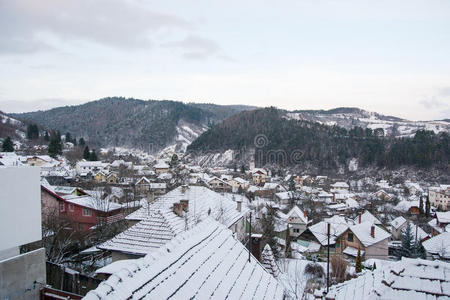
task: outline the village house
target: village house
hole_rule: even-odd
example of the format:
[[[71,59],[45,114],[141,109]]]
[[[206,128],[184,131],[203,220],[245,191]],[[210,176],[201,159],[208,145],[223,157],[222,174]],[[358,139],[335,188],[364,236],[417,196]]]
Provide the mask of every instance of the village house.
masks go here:
[[[391,195],[389,195],[386,191],[382,190],[379,190],[373,195],[380,200],[385,201],[391,201],[392,199]]]
[[[153,167],[155,173],[159,175],[159,174],[166,173],[169,171],[170,167],[168,164],[161,160],[162,161],[158,161]]]
[[[100,161],[87,161],[83,159],[83,160],[77,162],[75,168],[78,175],[82,176],[86,176],[88,173],[95,174],[100,171],[104,172],[106,175],[109,171],[109,165],[108,163],[104,163]]]
[[[49,164],[53,165],[51,166],[57,165],[60,163],[48,155],[38,155],[36,156],[27,156],[26,160],[26,164],[27,164],[30,166],[36,166],[40,167]]]
[[[336,240],[354,223],[350,220],[348,220],[344,217],[336,215],[330,218],[325,219],[322,221],[310,226],[298,237],[297,242],[301,245],[307,245],[310,249],[310,245],[317,244],[321,246],[315,248],[315,252],[324,251],[329,247],[331,253],[336,253],[336,246],[337,248]],[[328,244],[328,227],[330,231],[330,238]]]
[[[221,192],[228,192],[232,191],[232,186],[227,182],[217,177],[212,177],[208,182],[208,184],[213,190]]]
[[[263,169],[259,168],[256,168],[251,171],[252,172],[252,176],[253,184],[256,185],[264,185],[266,181],[267,172]]]
[[[104,172],[101,171],[97,172],[94,176],[94,180],[99,183],[107,182],[106,181],[107,176]]]
[[[331,191],[335,193],[348,193],[349,187],[349,185],[345,182],[337,182],[331,185],[332,190]]]
[[[306,211],[302,211],[297,205],[293,205],[295,206],[286,214],[286,221],[289,225],[290,232],[290,236],[294,238],[294,239],[298,237],[304,232],[311,221],[309,221],[307,216]]]
[[[449,210],[450,208],[450,185],[440,185],[442,186],[430,188],[428,192],[429,202],[430,200],[431,206],[432,205],[441,209],[442,210]]]
[[[95,290],[88,293],[84,299],[88,300],[111,299],[130,299],[136,297],[138,291],[139,297],[149,299],[192,299],[196,298],[203,299],[209,298],[218,299],[285,299],[285,291],[283,285],[274,278],[253,255],[249,254],[244,245],[235,239],[231,230],[211,218],[207,218],[188,230],[180,234],[174,239],[142,258],[129,261],[121,264],[119,270],[98,286]]]
[[[142,194],[146,194],[150,189],[150,181],[146,176],[142,177],[136,182],[135,186],[136,192]]]
[[[235,202],[203,186],[181,186],[159,197],[126,217],[131,227],[113,238],[102,244],[98,248],[112,252],[113,262],[122,259],[136,258],[144,256],[148,253],[156,250],[181,233],[193,227],[200,221],[208,217],[213,217],[232,231],[236,233],[237,238],[241,240],[245,237],[245,220],[244,216],[247,210],[243,208],[240,200]]]
[[[119,178],[118,173],[114,172],[110,172],[107,176],[106,178],[106,182],[109,184],[118,184],[119,182]]]
[[[279,203],[283,205],[287,205],[291,203],[291,202],[295,197],[295,193],[291,191],[287,191],[289,192],[280,192],[275,194],[275,198]]]
[[[398,240],[401,238],[402,230],[406,227],[408,223],[406,219],[404,217],[400,216],[391,221],[390,223],[391,229],[391,233],[394,239]]]
[[[405,191],[406,190],[409,194],[410,195],[422,195],[424,191],[423,190],[418,183],[414,183],[408,180],[404,182]]]
[[[383,259],[388,259],[388,243],[391,235],[383,229],[370,222],[362,222],[349,227],[337,240],[336,245],[336,252],[345,254],[351,257],[356,257],[359,249],[362,256],[366,259],[372,258]]]
[[[436,212],[435,216],[437,216],[428,222],[428,224],[432,227],[433,233],[432,231],[433,236],[446,231],[449,231],[450,225],[449,227],[450,221],[450,212]]]
[[[66,217],[72,224],[72,229],[76,231],[81,231],[85,232],[90,230],[94,226],[101,222],[112,223],[125,218],[121,210],[121,206],[103,199],[96,199],[88,195],[82,195],[80,196],[72,194],[64,195],[58,195],[48,183],[43,183],[41,186],[41,197],[43,218],[44,222],[49,218],[60,217]]]
[[[246,191],[247,190],[249,186],[249,182],[246,180],[239,177],[235,177],[228,181],[228,184],[230,184],[232,188],[232,192],[236,193],[236,191],[237,193],[240,187],[242,191]]]

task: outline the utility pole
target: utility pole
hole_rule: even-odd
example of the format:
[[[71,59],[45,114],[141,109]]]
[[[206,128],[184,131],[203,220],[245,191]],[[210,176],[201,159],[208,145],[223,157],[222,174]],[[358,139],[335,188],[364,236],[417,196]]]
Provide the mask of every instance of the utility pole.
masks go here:
[[[251,259],[251,226],[252,218],[252,214],[250,211],[249,227],[249,253],[248,260],[250,263]]]
[[[327,294],[329,291],[329,272],[330,254],[330,246],[329,248],[330,240],[330,223],[327,223]]]

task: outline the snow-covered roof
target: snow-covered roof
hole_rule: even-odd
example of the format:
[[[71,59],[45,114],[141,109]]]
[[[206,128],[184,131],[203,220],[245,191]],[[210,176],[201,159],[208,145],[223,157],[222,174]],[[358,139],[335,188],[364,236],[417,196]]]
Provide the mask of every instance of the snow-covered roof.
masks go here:
[[[304,211],[303,211],[296,205],[294,205],[292,209],[287,213],[287,217],[289,221],[289,218],[294,217],[300,218],[303,223],[308,224],[308,219],[305,215]]]
[[[0,152],[0,166],[19,166],[23,165],[23,164],[20,159],[20,158],[16,153],[12,152]]]
[[[384,299],[409,299],[413,300],[426,299],[449,299],[450,295],[450,264],[440,261],[430,261],[419,259],[402,258],[402,260],[381,267],[377,265],[377,269],[372,272],[366,271],[356,278],[337,285],[331,286],[325,299],[344,300],[358,300],[363,299],[367,300]]]
[[[64,200],[65,200],[70,203],[71,203],[96,210],[106,212],[114,210],[122,208],[121,207],[121,205],[102,199],[96,199],[88,195],[79,196],[75,195],[65,195],[67,196],[62,196]]]
[[[151,183],[150,185],[150,189],[165,189],[167,185],[166,183]]]
[[[248,184],[248,181],[239,177],[234,177],[236,178],[231,179],[241,184]]]
[[[349,187],[349,185],[345,182],[337,182],[331,185],[334,188],[341,188],[348,189]]]
[[[378,225],[382,225],[381,221],[376,218],[373,214],[366,210],[365,210],[363,214],[357,216],[354,220],[357,223],[359,223],[359,220],[361,220],[361,223],[366,222],[374,223],[374,224]]]
[[[219,223],[209,218],[190,230],[181,234],[157,251],[130,263],[101,283],[97,288],[86,295],[86,300],[103,299],[224,299],[284,299],[284,287],[271,275],[262,266],[252,255],[249,260],[248,250],[233,236],[231,231]]]
[[[436,217],[439,223],[443,224],[450,223],[450,211],[446,211],[448,212],[436,212]]]
[[[354,257],[357,257],[358,249],[353,247],[347,246],[343,251],[344,254]],[[364,250],[360,250],[360,255],[363,256],[365,252]]]
[[[450,259],[450,232],[444,232],[427,240],[422,243],[423,246],[428,253],[435,255],[437,255],[442,258],[449,259]]]
[[[266,175],[267,175],[267,173],[264,169],[260,168],[255,168],[251,171],[253,175],[254,174],[259,173]]]
[[[155,169],[168,169],[170,166],[166,163],[163,161],[159,161],[152,167]]]
[[[150,180],[144,176],[140,178],[136,183],[137,184],[149,184],[150,182]]]
[[[357,237],[360,242],[366,247],[368,247],[388,238],[391,236],[389,233],[377,226],[373,223],[367,221],[360,224],[358,224],[354,225],[349,228]],[[372,225],[374,228],[374,237],[371,236],[371,229]]]
[[[334,245],[336,243],[336,239],[341,235],[349,228],[349,224],[347,222],[344,217],[337,216],[333,216],[333,217],[320,222],[308,227],[309,231],[313,234],[319,243],[323,246],[327,246],[328,243],[327,238],[327,231],[328,223],[330,223],[330,245]]]
[[[394,220],[390,222],[390,225],[395,229],[397,229],[407,222],[407,221],[404,217],[400,216],[394,219]]]
[[[265,190],[274,190],[278,188],[279,187],[280,187],[282,186],[277,183],[270,182],[266,182],[263,187],[262,189]]]
[[[294,198],[294,193],[290,191],[286,192],[280,192],[275,194],[275,196],[281,200],[289,200],[293,198]]]
[[[233,201],[228,199],[219,194],[204,187],[198,186],[192,186],[183,191],[181,186],[164,195],[157,198],[153,201],[127,216],[126,219],[142,221],[99,246],[99,248],[135,254],[136,255],[144,255],[162,246],[179,234],[194,226],[200,221],[205,219],[209,216],[217,220],[226,226],[229,227],[236,223],[248,211],[243,206],[240,213],[237,209],[237,204]],[[173,204],[181,201],[186,199],[189,203],[189,208],[187,213],[180,217],[173,212]]]

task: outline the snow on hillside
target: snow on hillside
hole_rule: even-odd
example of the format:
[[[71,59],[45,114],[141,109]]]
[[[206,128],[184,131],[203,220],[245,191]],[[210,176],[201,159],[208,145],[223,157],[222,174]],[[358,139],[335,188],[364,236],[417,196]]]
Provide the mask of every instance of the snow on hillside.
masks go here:
[[[383,128],[385,135],[392,135],[398,137],[409,137],[414,135],[416,131],[425,129],[436,133],[443,132],[450,132],[450,123],[443,121],[411,121],[393,117],[384,116],[374,112],[370,112],[358,109],[348,109],[350,112],[342,113],[333,113],[321,111],[287,112],[284,118],[296,120],[304,120],[317,122],[331,126],[335,125],[350,129],[356,126],[359,126],[363,128],[369,128],[373,130]]]

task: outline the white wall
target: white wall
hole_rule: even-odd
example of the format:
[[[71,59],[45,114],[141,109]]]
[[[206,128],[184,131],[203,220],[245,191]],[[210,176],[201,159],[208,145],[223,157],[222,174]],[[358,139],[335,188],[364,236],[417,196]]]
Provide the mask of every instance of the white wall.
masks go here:
[[[41,240],[41,207],[40,184],[40,169],[37,167],[0,167],[0,251],[36,241]]]

